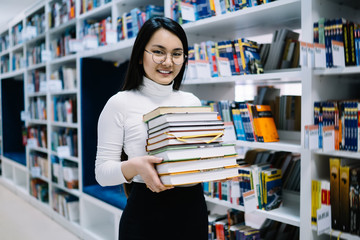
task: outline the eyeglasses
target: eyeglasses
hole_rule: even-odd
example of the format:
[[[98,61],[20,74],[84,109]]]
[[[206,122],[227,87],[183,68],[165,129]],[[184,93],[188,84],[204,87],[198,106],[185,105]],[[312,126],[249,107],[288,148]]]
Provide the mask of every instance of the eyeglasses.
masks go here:
[[[146,52],[152,55],[152,57],[153,61],[157,64],[161,64],[166,61],[167,55],[167,53],[162,51],[157,50],[153,52],[151,52],[145,49],[145,53]],[[182,52],[181,51],[177,51],[173,53],[171,53],[171,58],[172,62],[176,65],[181,65],[185,60],[187,56]]]

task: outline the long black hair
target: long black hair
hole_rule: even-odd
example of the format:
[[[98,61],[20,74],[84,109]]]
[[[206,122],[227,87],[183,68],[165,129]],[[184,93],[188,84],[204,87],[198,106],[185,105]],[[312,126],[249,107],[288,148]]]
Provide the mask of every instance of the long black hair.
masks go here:
[[[149,41],[152,36],[157,30],[162,28],[167,30],[171,32],[177,36],[181,41],[183,45],[183,51],[186,56],[188,55],[188,44],[186,35],[182,27],[176,22],[168,18],[164,17],[155,17],[146,21],[140,30],[136,38],[132,51],[131,57],[129,63],[128,69],[126,75],[123,90],[129,90],[138,89],[143,83],[143,77],[145,74],[143,66],[140,62],[142,62],[143,55],[146,45]],[[184,74],[187,61],[186,57],[179,74],[174,78],[173,90],[179,90]]]

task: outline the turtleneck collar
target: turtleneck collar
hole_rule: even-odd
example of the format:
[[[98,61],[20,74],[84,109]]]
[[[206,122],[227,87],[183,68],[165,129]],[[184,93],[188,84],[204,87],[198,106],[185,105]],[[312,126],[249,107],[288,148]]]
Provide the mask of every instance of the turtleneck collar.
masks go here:
[[[159,84],[154,81],[151,80],[144,76],[143,79],[143,86],[141,86],[140,91],[141,92],[147,95],[152,96],[159,96],[161,97],[166,96],[172,93],[173,89],[173,82],[169,85],[163,85]]]

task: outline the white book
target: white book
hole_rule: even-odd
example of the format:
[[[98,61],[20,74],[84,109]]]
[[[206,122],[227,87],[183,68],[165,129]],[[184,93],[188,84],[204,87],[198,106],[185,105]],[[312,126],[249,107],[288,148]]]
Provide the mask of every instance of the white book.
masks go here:
[[[151,129],[167,122],[178,122],[185,121],[189,122],[194,121],[214,121],[218,120],[217,113],[215,112],[200,112],[196,113],[194,112],[192,113],[171,113],[165,114],[149,120],[147,123],[148,127],[148,129]]]
[[[227,179],[234,178],[239,176],[239,168],[235,166],[234,167],[213,169],[201,171],[191,172],[183,174],[172,174],[168,175],[160,176],[160,179],[165,186],[172,186],[188,184],[204,182],[215,181]]]
[[[236,160],[237,160],[236,156],[233,157],[217,158],[213,158],[197,160],[180,161],[164,162],[156,165],[156,168],[159,175],[163,175],[165,174],[192,171],[210,169],[218,168],[221,167],[232,166],[237,164]]]
[[[170,128],[175,128],[178,130],[196,130],[213,129],[222,129],[224,128],[224,124],[221,120],[218,120],[214,121],[195,121],[189,122],[185,121],[177,122],[168,122],[148,130],[148,135],[156,133],[156,135],[159,135],[155,132],[162,131],[166,131],[163,129]]]
[[[159,135],[153,136],[154,134],[150,135],[152,136],[151,138],[149,134],[149,138],[147,139],[147,143],[150,144],[156,143],[163,140],[168,139],[172,139],[177,138],[187,140],[196,140],[200,138],[208,137],[212,137],[212,138],[216,137],[220,137],[224,134],[224,130],[220,130],[216,129],[215,130],[211,130],[207,131],[206,130],[202,131],[169,131],[161,132]]]
[[[207,158],[222,157],[236,155],[237,153],[234,145],[230,144],[208,144],[206,145],[202,144],[198,145],[194,144],[193,145],[173,146],[166,147],[162,148],[157,151],[150,152],[149,154],[158,157],[163,158],[164,161],[178,161],[183,160],[200,159]]]
[[[214,136],[210,136],[212,137],[202,137],[187,139],[182,140],[179,138],[180,139],[175,138],[171,138],[165,139],[161,141],[155,143],[149,144],[146,147],[146,151],[153,151],[160,148],[168,146],[185,145],[198,144],[202,144],[217,143],[222,142],[222,138],[220,137],[216,138],[216,140]]]

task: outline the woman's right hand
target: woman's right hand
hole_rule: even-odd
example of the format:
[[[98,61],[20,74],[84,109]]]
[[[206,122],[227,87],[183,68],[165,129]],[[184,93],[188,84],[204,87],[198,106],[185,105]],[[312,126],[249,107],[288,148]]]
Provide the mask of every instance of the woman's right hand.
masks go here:
[[[149,189],[154,192],[160,192],[174,187],[167,187],[163,185],[161,181],[155,168],[155,164],[162,162],[162,158],[151,156],[143,156],[139,157],[132,158],[122,163],[122,171],[125,177],[128,181],[137,175],[140,175]]]

